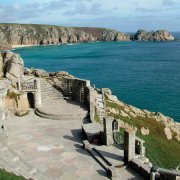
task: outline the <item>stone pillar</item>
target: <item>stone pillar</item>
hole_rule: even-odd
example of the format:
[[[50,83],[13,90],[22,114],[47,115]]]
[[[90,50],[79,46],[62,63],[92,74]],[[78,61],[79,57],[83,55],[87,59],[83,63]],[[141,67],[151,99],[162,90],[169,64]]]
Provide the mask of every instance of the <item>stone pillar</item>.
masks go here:
[[[8,117],[8,113],[7,113],[3,110],[1,111],[0,112],[0,142],[3,144],[7,144],[8,137],[7,132],[7,128],[6,121]]]
[[[42,106],[41,93],[40,81],[41,80],[37,79],[37,90],[35,91],[34,98],[34,104],[35,108],[41,107]]]
[[[0,108],[3,108],[3,97],[0,96]]]
[[[106,118],[103,119],[104,131],[104,142],[107,146],[113,144],[114,144],[113,135],[112,127],[112,123],[114,119],[110,117]]]
[[[125,163],[127,163],[132,160],[134,159],[135,155],[135,131],[132,129],[128,129],[130,130],[126,130],[124,134],[124,157]]]

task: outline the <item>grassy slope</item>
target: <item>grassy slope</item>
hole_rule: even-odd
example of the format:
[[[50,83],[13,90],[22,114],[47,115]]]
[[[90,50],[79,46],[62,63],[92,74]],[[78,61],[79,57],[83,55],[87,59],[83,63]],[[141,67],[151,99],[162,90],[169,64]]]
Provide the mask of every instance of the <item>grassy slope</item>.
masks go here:
[[[0,170],[0,180],[27,180],[25,178],[18,176],[15,175],[4,170]]]
[[[152,163],[161,166],[159,167],[172,168],[176,168],[180,163],[180,142],[179,142],[175,139],[169,140],[168,141],[164,132],[164,126],[160,123],[156,121],[153,119],[147,117],[143,118],[142,117],[132,118],[123,117],[120,115],[118,115],[108,114],[114,116],[115,118],[123,120],[125,122],[138,128],[136,135],[141,138],[145,140],[146,153],[146,157],[148,157]],[[109,107],[121,110],[124,108],[120,106],[107,100],[106,101],[106,106]],[[142,135],[140,132],[141,127],[145,127],[150,129],[150,134],[146,136]]]

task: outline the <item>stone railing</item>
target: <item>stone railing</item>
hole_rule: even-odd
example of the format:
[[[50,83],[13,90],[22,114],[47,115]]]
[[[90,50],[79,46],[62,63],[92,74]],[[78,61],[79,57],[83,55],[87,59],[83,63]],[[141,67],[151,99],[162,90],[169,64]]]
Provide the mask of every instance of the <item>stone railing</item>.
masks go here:
[[[145,149],[144,145],[145,141],[140,138],[136,136],[135,139],[135,153],[142,156],[145,156]]]
[[[103,99],[104,109],[105,117],[106,115],[106,106],[105,93],[103,87],[102,89],[102,93]]]
[[[87,103],[88,103],[88,98],[90,83],[90,81],[76,78],[63,78],[63,88],[62,86],[63,93],[65,96],[69,96],[78,101],[78,102]]]
[[[90,86],[89,89],[89,109],[90,119],[92,123],[96,122],[95,119],[95,92],[94,88]]]
[[[76,78],[63,78],[63,86],[60,88],[63,90],[63,94],[66,96],[70,96],[71,97],[79,102],[86,103],[89,109],[89,113],[90,119],[92,123],[96,122],[95,119],[95,89],[91,86],[90,85],[90,81]]]
[[[151,169],[151,171],[150,180],[156,180],[156,177],[158,177],[158,179],[169,180],[174,180],[178,179],[176,180],[180,179],[180,170],[170,170],[162,168],[156,167],[158,166],[153,166]]]
[[[22,91],[36,91],[37,89],[37,81],[35,80],[32,82],[20,82],[19,85],[19,90]]]
[[[0,108],[2,108],[3,109],[5,105],[5,96],[7,95],[7,91],[10,85],[10,81],[6,80],[0,80]]]

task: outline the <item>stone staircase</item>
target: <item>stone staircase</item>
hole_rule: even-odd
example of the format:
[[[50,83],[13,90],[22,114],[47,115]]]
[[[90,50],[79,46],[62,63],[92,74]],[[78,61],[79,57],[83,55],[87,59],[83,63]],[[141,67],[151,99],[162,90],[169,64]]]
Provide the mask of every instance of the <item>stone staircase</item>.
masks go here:
[[[12,152],[8,149],[8,147],[1,144],[0,145],[0,169],[3,169],[9,172],[13,173],[18,176],[22,176],[27,179],[40,180],[47,180],[50,178],[46,178],[48,177],[42,175],[41,173],[37,171],[37,169],[31,167],[25,163],[17,156]]]
[[[38,115],[41,117],[49,119],[58,120],[62,120],[66,121],[71,120],[81,120],[85,118],[87,114],[87,111],[85,107],[81,104],[77,102],[70,99],[71,98],[64,97],[62,92],[53,87],[53,85],[52,85],[45,80],[47,79],[41,79],[41,91],[42,103],[42,107],[37,108],[35,112]]]
[[[105,117],[105,108],[103,96],[102,94],[98,94],[96,99],[96,103],[97,111],[98,114],[101,122],[103,122],[103,118]]]
[[[47,82],[47,80],[42,78],[41,81],[41,90],[42,104],[45,104],[51,100],[56,100],[63,99],[65,98],[62,93],[62,92],[53,87],[53,85]]]

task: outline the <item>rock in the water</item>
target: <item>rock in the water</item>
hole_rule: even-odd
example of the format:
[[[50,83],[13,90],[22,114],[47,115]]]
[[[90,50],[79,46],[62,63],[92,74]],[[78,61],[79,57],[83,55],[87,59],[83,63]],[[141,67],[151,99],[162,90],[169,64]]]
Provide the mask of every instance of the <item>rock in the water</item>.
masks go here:
[[[166,30],[150,31],[150,32],[140,29],[140,31],[139,29],[135,35],[134,34],[134,39],[140,41],[173,41],[175,39],[174,36],[167,31]]]

